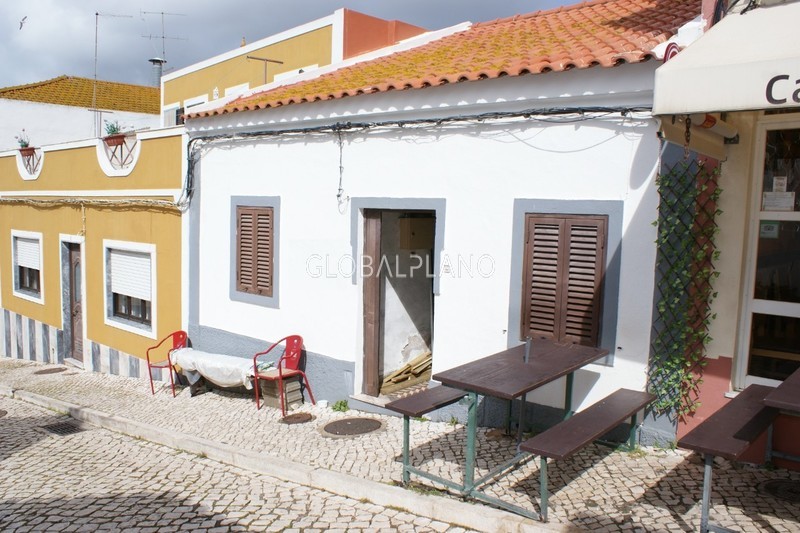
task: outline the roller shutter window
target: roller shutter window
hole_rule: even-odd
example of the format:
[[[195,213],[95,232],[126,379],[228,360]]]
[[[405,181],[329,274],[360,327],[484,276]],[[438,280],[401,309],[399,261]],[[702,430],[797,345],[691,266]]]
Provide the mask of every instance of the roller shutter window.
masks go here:
[[[524,281],[522,309],[522,337],[541,338],[592,346],[598,346],[601,320],[602,295],[608,220],[606,216],[564,215],[546,215],[526,214]]]
[[[237,263],[236,267],[237,283],[237,291],[271,297],[273,293],[274,229],[274,210],[270,207],[250,207],[238,206],[237,211]]]
[[[14,257],[16,268],[16,289],[37,295],[40,294],[41,243],[39,239],[25,237],[14,237]]]
[[[149,325],[151,321],[152,279],[151,253],[147,253],[116,249],[109,249],[108,253],[110,285],[112,296],[112,306],[111,315],[117,317]]]

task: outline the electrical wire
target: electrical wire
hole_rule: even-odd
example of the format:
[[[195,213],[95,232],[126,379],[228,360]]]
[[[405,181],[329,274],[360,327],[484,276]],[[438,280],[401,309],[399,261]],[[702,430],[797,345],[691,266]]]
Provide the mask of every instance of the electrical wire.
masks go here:
[[[477,123],[513,119],[533,120],[538,122],[565,124],[594,120],[618,114],[624,117],[645,114],[643,118],[651,116],[651,107],[561,107],[507,112],[494,112],[446,117],[364,122],[338,122],[326,125],[284,129],[247,131],[243,132],[193,136],[187,144],[187,170],[178,201],[128,198],[124,199],[66,198],[39,199],[26,197],[0,197],[0,205],[25,205],[42,208],[59,206],[94,207],[130,207],[185,212],[189,209],[194,192],[196,167],[202,149],[218,142],[234,142],[291,135],[332,134],[336,136],[339,144],[339,185],[336,198],[341,202],[344,194],[342,153],[343,149],[343,133],[349,132],[367,131],[382,128],[444,127],[449,125],[463,123]]]
[[[342,133],[347,132],[367,131],[380,128],[437,127],[461,123],[480,123],[510,119],[521,119],[553,124],[567,124],[599,119],[618,114],[623,117],[634,116],[641,113],[643,119],[652,117],[652,107],[599,107],[558,107],[505,112],[493,112],[445,117],[365,122],[339,122],[317,126],[268,130],[264,129],[233,133],[213,134],[198,133],[193,136],[187,145],[187,174],[184,184],[184,191],[178,203],[182,210],[187,209],[191,201],[194,188],[194,174],[197,161],[196,156],[204,146],[220,142],[232,142],[271,138],[282,136],[317,134],[332,134],[337,136],[340,150],[339,171],[339,187],[336,198],[340,200],[343,194],[342,177],[343,171],[341,153],[343,148]]]

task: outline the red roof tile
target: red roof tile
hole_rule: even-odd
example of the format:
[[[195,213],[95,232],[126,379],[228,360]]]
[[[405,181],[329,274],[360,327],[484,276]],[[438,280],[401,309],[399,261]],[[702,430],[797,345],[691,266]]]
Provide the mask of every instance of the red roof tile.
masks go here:
[[[235,100],[220,108],[192,114],[189,118],[276,107],[298,103],[336,99],[356,95],[408,89],[416,89],[474,80],[594,67],[612,67],[620,64],[642,62],[652,58],[651,49],[668,39],[684,24],[700,14],[700,2],[696,0],[596,0],[591,2],[476,24],[468,29],[415,48],[346,67],[310,80],[276,88]]]
[[[143,86],[99,80],[95,83],[92,79],[63,75],[56,78],[40,82],[4,88],[0,88],[0,99],[9,99],[80,107],[91,108],[93,103],[100,109],[156,114],[160,114],[160,91],[158,87]]]

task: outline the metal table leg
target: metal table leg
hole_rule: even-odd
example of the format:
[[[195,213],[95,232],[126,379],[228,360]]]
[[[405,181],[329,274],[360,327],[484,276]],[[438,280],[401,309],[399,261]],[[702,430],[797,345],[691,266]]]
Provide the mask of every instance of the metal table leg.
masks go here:
[[[465,461],[464,484],[464,489],[467,494],[474,488],[475,458],[475,451],[477,427],[477,392],[469,392],[468,398],[467,435],[467,444]]]
[[[410,483],[410,474],[409,470],[410,464],[410,419],[408,415],[404,415],[403,419],[403,472],[402,477],[404,485]]]

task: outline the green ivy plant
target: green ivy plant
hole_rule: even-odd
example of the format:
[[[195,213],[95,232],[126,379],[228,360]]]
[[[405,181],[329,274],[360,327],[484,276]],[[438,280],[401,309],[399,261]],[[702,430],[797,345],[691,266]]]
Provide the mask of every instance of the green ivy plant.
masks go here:
[[[656,411],[680,418],[693,413],[700,405],[698,397],[706,360],[706,347],[711,340],[709,333],[710,324],[717,317],[711,311],[711,304],[717,295],[712,284],[719,274],[713,267],[719,256],[715,242],[718,231],[716,219],[721,212],[717,207],[721,190],[718,186],[718,169],[711,170],[695,161],[681,161],[656,179],[660,199],[658,219],[654,224],[657,228],[656,305],[649,371],[649,389],[657,398],[653,405]]]

